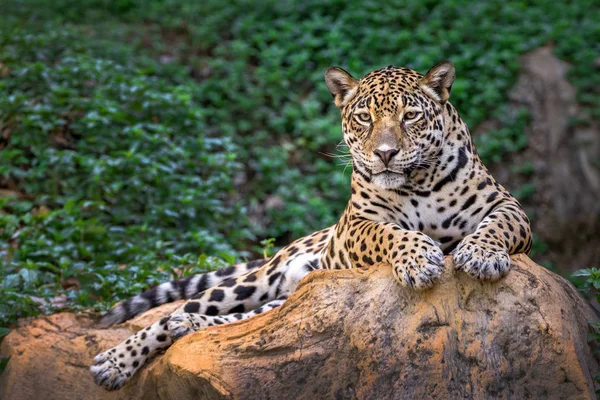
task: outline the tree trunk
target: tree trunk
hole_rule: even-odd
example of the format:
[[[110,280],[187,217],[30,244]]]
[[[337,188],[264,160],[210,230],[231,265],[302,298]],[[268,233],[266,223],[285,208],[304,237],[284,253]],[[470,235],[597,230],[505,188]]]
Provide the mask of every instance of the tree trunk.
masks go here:
[[[122,326],[106,330],[96,330],[88,326],[69,336],[64,329],[40,328],[39,321],[55,317],[46,317],[28,322],[8,336],[2,346],[3,354],[13,356],[0,381],[0,397],[14,399],[28,398],[187,399],[283,399],[322,399],[515,398],[595,398],[594,376],[600,371],[587,343],[588,321],[599,318],[569,282],[534,263],[524,255],[512,256],[513,267],[507,277],[496,283],[483,283],[454,272],[449,257],[446,264],[447,271],[434,289],[424,292],[415,292],[396,284],[389,266],[382,264],[367,270],[315,271],[305,278],[291,298],[280,308],[244,321],[210,328],[184,338],[148,365],[121,392],[101,394],[87,374],[65,373],[70,368],[78,372],[89,365],[94,354],[115,344],[127,334]],[[56,349],[36,352],[36,334],[53,337],[47,345]],[[37,389],[24,398],[20,393],[33,384]],[[143,321],[136,319],[129,327],[138,330]],[[152,319],[164,313],[159,310],[153,312]],[[62,386],[62,392],[54,391],[54,386]],[[43,374],[36,365],[47,367]],[[26,372],[36,370],[35,376]]]

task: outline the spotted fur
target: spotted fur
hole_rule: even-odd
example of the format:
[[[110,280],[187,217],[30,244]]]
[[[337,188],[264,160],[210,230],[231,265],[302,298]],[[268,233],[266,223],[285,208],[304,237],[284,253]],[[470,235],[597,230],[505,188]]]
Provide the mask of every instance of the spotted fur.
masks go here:
[[[182,298],[192,298],[171,315],[140,331],[124,342],[96,357],[91,370],[97,384],[108,390],[119,389],[154,354],[183,336],[206,327],[241,320],[281,305],[305,275],[315,269],[342,269],[368,266],[380,262],[391,263],[396,278],[400,284],[417,289],[425,289],[435,284],[443,271],[443,253],[453,253],[456,268],[477,279],[496,280],[506,274],[510,268],[509,254],[530,251],[531,234],[529,221],[517,200],[495,181],[480,161],[466,126],[448,100],[455,73],[453,65],[447,61],[434,66],[425,76],[409,69],[390,66],[373,72],[357,81],[340,68],[330,68],[326,73],[326,83],[342,115],[342,130],[353,160],[352,195],[338,224],[295,241],[269,259],[234,266],[215,272],[166,283],[122,303],[103,319],[104,325],[121,322],[159,304]]]

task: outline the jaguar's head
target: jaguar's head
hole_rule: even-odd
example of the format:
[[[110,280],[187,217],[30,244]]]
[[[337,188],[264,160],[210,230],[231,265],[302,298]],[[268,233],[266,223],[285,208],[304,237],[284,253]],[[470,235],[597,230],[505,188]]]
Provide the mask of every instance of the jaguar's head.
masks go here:
[[[382,188],[390,189],[401,188],[408,180],[413,169],[426,167],[435,161],[444,143],[445,122],[443,113],[455,76],[455,69],[451,62],[445,61],[436,65],[424,76],[410,69],[391,66],[368,74],[358,81],[345,71],[336,67],[329,68],[325,75],[327,85],[334,98],[336,106],[341,110],[344,139],[350,150],[353,160],[354,169]]]

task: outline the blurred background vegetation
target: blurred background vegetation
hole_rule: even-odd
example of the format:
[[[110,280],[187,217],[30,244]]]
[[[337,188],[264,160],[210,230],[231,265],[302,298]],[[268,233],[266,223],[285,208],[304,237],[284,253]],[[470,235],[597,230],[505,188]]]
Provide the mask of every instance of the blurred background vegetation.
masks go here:
[[[0,326],[9,326],[16,318],[61,308],[103,310],[115,302],[160,282],[262,255],[263,247],[280,246],[293,239],[336,222],[348,198],[350,169],[330,155],[342,154],[339,115],[323,82],[323,71],[336,64],[359,76],[392,63],[425,72],[442,59],[452,59],[458,72],[451,100],[472,129],[493,118],[499,121],[495,128],[477,135],[476,142],[486,165],[501,165],[529,145],[525,129],[531,119],[526,109],[507,113],[508,93],[518,77],[520,54],[551,43],[557,56],[572,65],[567,79],[575,86],[582,119],[598,119],[600,77],[597,68],[600,38],[596,0],[571,2],[494,0],[475,2],[453,0],[355,1],[313,0],[296,1],[92,0],[3,0],[0,23]],[[507,186],[524,200],[536,189],[526,180],[520,187]],[[552,249],[537,239],[534,257],[541,257]],[[514,167],[527,178],[532,166],[525,163]]]

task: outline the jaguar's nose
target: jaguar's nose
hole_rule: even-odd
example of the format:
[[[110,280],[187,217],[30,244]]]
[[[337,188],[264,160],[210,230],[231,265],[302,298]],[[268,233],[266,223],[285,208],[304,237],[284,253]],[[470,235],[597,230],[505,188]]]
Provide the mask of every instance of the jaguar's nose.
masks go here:
[[[391,148],[393,149],[382,150],[378,149],[374,150],[374,152],[382,161],[386,167],[387,167],[392,158],[397,154],[398,154],[399,150],[395,149]]]

